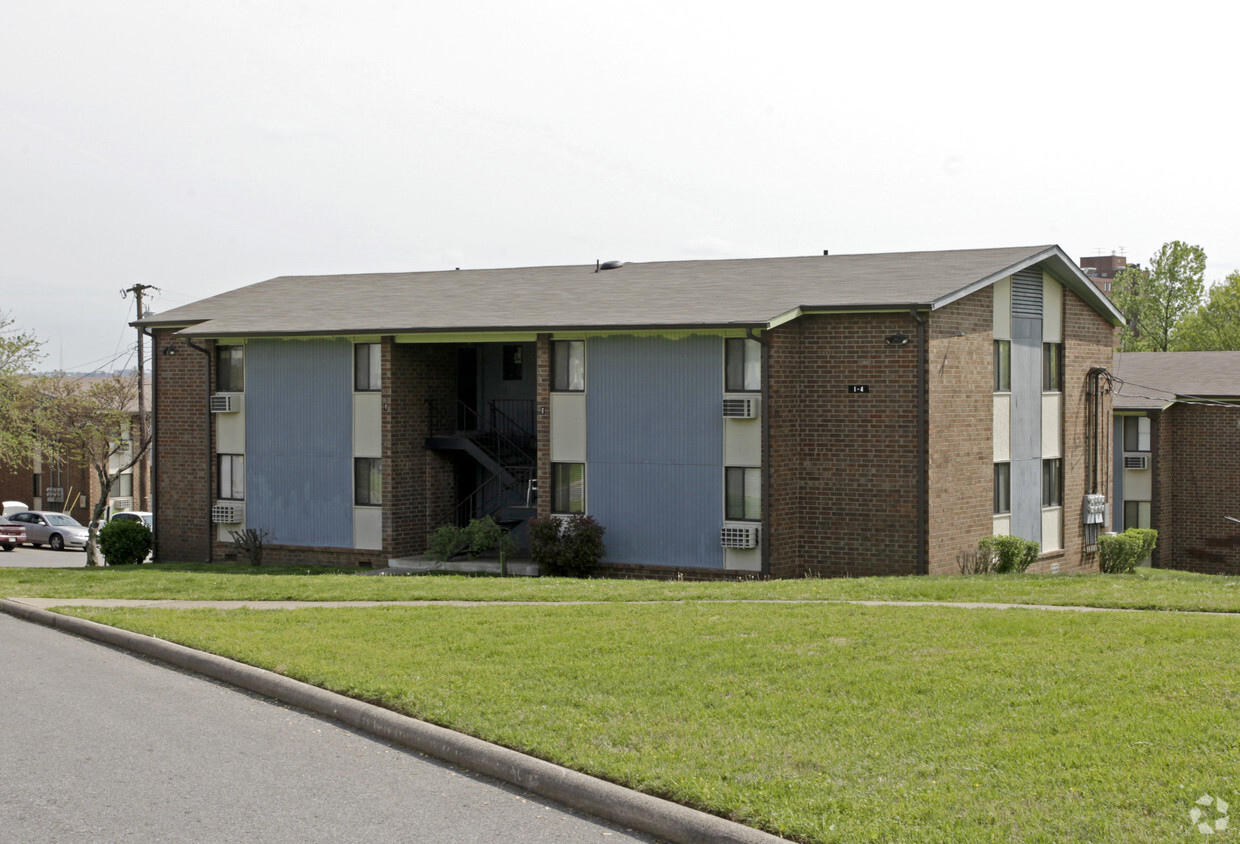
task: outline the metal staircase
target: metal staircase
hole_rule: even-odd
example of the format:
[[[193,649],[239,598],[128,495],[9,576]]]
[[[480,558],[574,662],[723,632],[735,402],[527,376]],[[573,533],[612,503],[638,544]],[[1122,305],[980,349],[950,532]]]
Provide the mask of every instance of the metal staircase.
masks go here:
[[[455,513],[455,523],[463,525],[473,518],[491,516],[504,527],[513,529],[536,514],[536,435],[523,424],[526,418],[532,421],[533,401],[523,402],[511,400],[487,402],[483,413],[459,400],[451,404],[428,402],[429,433],[424,445],[429,449],[455,451],[469,456],[482,470],[484,480],[457,502]]]

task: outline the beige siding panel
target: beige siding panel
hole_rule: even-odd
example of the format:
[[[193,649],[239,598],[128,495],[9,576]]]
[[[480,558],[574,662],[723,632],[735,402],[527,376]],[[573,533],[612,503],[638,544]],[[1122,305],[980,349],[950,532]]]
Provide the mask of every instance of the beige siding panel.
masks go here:
[[[1062,392],[1042,393],[1042,418],[1041,427],[1042,449],[1042,458],[1062,457],[1063,453],[1062,436],[1062,419],[1063,397]]]
[[[382,548],[382,507],[354,507],[353,522],[354,529],[353,548],[358,549],[371,549],[378,550]]]
[[[993,535],[999,536],[1006,535],[1010,535],[1011,527],[1011,518],[1009,514],[997,515],[993,517]]]
[[[1043,342],[1063,342],[1063,287],[1048,274],[1043,273]]]
[[[1125,500],[1152,501],[1152,472],[1148,470],[1124,469],[1123,474],[1123,495]]]
[[[760,572],[761,568],[761,548],[746,549],[724,548],[724,568],[729,570]]]
[[[993,462],[1001,462],[1010,460],[1010,435],[1011,397],[1010,393],[999,393],[994,395],[993,402]]]
[[[993,286],[993,338],[997,340],[1011,339],[1011,277],[1005,277],[995,282]]]
[[[761,419],[730,419],[724,419],[724,466],[761,466],[762,459]]]
[[[355,457],[382,457],[381,403],[383,398],[379,392],[355,393],[353,397],[353,451]]]
[[[245,454],[245,405],[244,396],[237,396],[240,400],[240,410],[234,413],[218,413],[213,415],[216,426],[216,435],[217,453],[230,454]]]
[[[582,463],[586,462],[586,393],[552,393],[550,397],[551,413],[550,453],[552,462],[569,462]]]
[[[1042,509],[1041,542],[1041,552],[1062,550],[1063,545],[1062,539],[1063,531],[1063,507],[1047,507]]]

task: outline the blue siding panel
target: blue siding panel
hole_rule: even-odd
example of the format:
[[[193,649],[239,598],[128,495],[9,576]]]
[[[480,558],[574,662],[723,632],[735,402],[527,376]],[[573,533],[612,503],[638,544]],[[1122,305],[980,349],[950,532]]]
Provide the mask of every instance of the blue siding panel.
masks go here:
[[[344,340],[257,340],[246,344],[246,526],[270,531],[273,543],[346,548],[353,546],[352,344]]]
[[[606,529],[607,561],[631,563],[723,568],[723,553],[718,541],[723,497],[722,340],[716,336],[692,335],[681,338],[617,336],[588,339],[586,361],[587,469],[587,509]]]

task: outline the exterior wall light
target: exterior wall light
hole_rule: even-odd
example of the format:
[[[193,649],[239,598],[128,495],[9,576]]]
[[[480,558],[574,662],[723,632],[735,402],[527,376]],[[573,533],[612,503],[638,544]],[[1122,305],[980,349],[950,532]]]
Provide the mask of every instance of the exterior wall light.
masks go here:
[[[897,346],[903,346],[909,343],[910,338],[902,333],[898,332],[885,338],[886,345]]]

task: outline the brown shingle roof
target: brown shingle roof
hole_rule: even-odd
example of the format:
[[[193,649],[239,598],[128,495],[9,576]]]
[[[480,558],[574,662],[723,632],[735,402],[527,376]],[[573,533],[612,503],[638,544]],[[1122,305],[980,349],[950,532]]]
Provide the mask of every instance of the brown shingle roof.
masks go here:
[[[1034,246],[991,249],[782,258],[634,263],[596,273],[594,265],[379,274],[278,277],[140,320],[142,325],[192,326],[183,333],[206,337],[329,334],[396,334],[417,332],[764,325],[802,309],[897,309],[938,307],[1025,266],[1039,263],[1116,323],[1121,317],[1058,246]]]
[[[1182,398],[1194,397],[1211,398],[1240,398],[1240,351],[1207,351],[1203,352],[1174,352],[1116,353],[1114,357],[1114,371],[1121,384],[1117,385],[1114,395],[1114,406],[1116,410],[1161,408]]]

